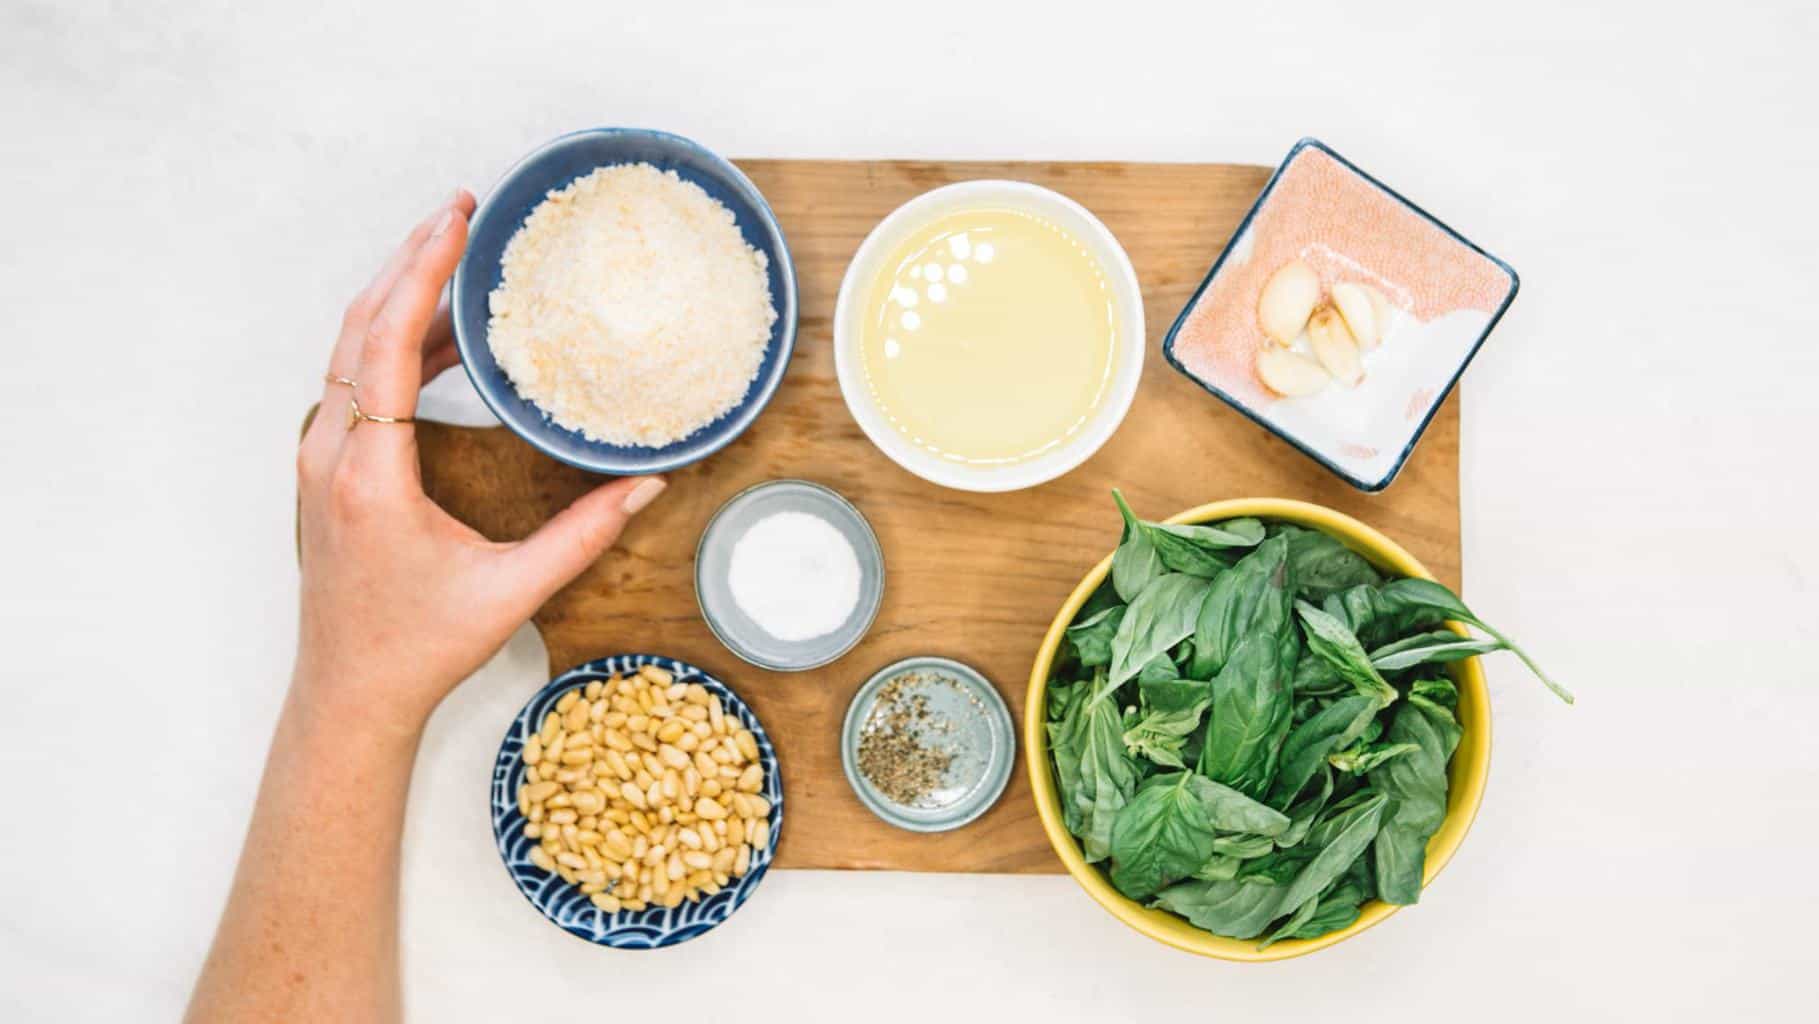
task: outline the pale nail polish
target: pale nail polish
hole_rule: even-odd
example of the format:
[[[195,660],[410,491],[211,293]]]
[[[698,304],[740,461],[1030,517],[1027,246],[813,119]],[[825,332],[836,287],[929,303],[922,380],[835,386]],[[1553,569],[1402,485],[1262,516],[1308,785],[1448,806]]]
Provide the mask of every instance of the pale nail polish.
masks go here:
[[[627,515],[635,515],[657,498],[666,489],[667,483],[660,478],[650,478],[641,482],[623,499],[622,508]]]
[[[451,209],[446,209],[437,220],[432,231],[432,238],[439,238],[451,227],[455,217],[455,211]]]

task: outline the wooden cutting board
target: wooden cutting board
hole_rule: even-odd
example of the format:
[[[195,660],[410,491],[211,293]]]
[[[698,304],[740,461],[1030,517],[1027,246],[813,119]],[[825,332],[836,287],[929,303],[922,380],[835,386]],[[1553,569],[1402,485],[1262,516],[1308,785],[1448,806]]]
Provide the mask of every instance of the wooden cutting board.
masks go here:
[[[652,652],[680,658],[719,676],[751,703],[776,743],[789,798],[777,863],[784,867],[989,872],[1060,872],[1036,814],[1021,754],[1007,792],[985,816],[955,832],[927,836],[894,829],[875,818],[854,798],[842,773],[837,740],[849,697],[875,669],[912,654],[939,654],[973,665],[994,681],[1020,721],[1027,673],[1051,618],[1085,571],[1115,545],[1120,525],[1108,491],[1119,485],[1140,515],[1155,519],[1213,499],[1270,495],[1315,501],[1355,515],[1404,544],[1444,582],[1459,585],[1458,396],[1449,397],[1398,481],[1380,496],[1361,494],[1174,372],[1160,356],[1159,341],[1257,196],[1270,171],[1251,166],[1100,163],[845,162],[760,160],[739,162],[771,202],[790,244],[799,278],[801,316],[797,347],[785,381],[770,407],[734,445],[672,476],[670,489],[628,529],[619,545],[534,617],[549,650],[552,674],[611,652]],[[1059,480],[1015,494],[982,495],[942,489],[902,471],[869,443],[847,412],[836,384],[830,322],[842,273],[864,236],[886,213],[916,194],[950,182],[987,177],[1029,180],[1068,194],[1095,212],[1125,245],[1141,281],[1150,338],[1141,389],[1120,430],[1089,462]],[[885,600],[869,637],[833,665],[795,675],[749,667],[719,644],[701,620],[693,593],[692,560],[698,537],[715,508],[744,487],[781,476],[811,479],[843,493],[868,516],[883,546],[887,576]],[[424,424],[419,428],[425,489],[450,512],[495,540],[522,538],[599,479],[544,457],[507,431]]]

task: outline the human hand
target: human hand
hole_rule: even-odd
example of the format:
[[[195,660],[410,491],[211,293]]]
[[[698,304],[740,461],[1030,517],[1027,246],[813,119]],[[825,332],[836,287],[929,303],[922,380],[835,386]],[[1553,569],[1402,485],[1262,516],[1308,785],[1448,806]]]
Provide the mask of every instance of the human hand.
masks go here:
[[[457,363],[459,357],[437,299],[464,251],[474,198],[463,190],[416,228],[367,288],[348,306],[333,352],[321,405],[298,450],[302,622],[293,696],[306,710],[413,738],[436,705],[456,684],[483,664],[548,597],[594,562],[615,541],[626,522],[660,493],[665,482],[653,477],[618,479],[583,496],[521,543],[493,543],[451,517],[424,495],[412,424],[366,421],[350,425],[350,398],[366,415],[404,419],[413,415],[422,381]]]

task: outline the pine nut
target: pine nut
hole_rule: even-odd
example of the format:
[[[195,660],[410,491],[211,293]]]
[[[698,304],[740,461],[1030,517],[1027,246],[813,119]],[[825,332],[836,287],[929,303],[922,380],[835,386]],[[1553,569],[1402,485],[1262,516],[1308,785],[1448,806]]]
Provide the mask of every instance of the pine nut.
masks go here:
[[[629,719],[625,711],[610,710],[601,718],[601,723],[606,729],[614,730],[623,728]]]
[[[581,693],[576,690],[570,690],[559,698],[555,709],[558,714],[565,715],[581,698]]]
[[[691,704],[701,706],[707,705],[713,697],[705,687],[698,683],[692,683],[687,686],[684,699]]]
[[[762,767],[756,764],[750,764],[741,774],[735,787],[745,793],[755,793],[762,787],[763,777]]]
[[[588,722],[589,707],[579,701],[577,697],[565,714],[563,724],[571,732],[584,728]],[[577,696],[574,690],[570,692],[569,696]]]
[[[622,861],[630,856],[632,848],[631,840],[621,830],[615,829],[606,833],[602,842],[603,848],[608,855]]]
[[[744,820],[735,817],[726,822],[725,840],[729,845],[736,846],[744,844],[746,836],[746,826]]]
[[[638,674],[651,683],[661,687],[669,687],[673,681],[673,674],[657,666],[646,664],[638,668]]]
[[[762,852],[768,847],[770,830],[768,822],[760,821],[753,824],[749,830],[750,845],[758,852]]]
[[[728,846],[714,853],[711,864],[712,870],[721,875],[725,875],[730,872],[735,862],[736,854],[734,847]]]
[[[585,859],[574,853],[565,851],[556,855],[557,864],[565,865],[578,871],[586,869],[587,865]]]
[[[690,757],[678,748],[667,743],[660,745],[657,752],[660,760],[667,766],[674,769],[684,769],[690,764]]]
[[[579,817],[572,808],[562,808],[548,813],[547,821],[552,824],[573,824]]]
[[[543,746],[540,736],[534,734],[525,743],[522,756],[525,764],[534,766],[540,762],[543,752]]]
[[[632,735],[631,740],[632,744],[640,749],[655,753],[659,747],[656,740],[647,733],[640,732]]]
[[[723,735],[726,730],[726,723],[724,713],[719,703],[715,701],[707,706],[710,725],[716,735]]]
[[[708,717],[707,708],[692,703],[682,708],[680,716],[693,722],[705,723]]]
[[[526,767],[525,782],[534,784],[545,779],[538,765],[530,765]]]
[[[607,747],[619,751],[627,751],[634,749],[631,740],[621,731],[609,727],[605,732],[604,742]]]
[[[749,797],[753,811],[753,817],[761,819],[768,818],[772,808],[769,800],[761,795],[754,794]]]
[[[542,833],[542,824],[535,822],[527,821],[523,827],[523,833],[526,838],[537,839],[541,837]]]
[[[632,782],[623,782],[620,791],[624,799],[634,807],[642,810],[648,806],[644,793]]]
[[[758,761],[759,753],[755,736],[750,730],[740,730],[734,734],[733,739],[737,749],[749,760]]]
[[[528,856],[533,864],[545,871],[554,871],[556,865],[552,856],[542,846],[535,846],[530,849]]]
[[[681,855],[680,862],[688,868],[699,870],[711,867],[712,859],[708,854],[697,851],[690,851]]]
[[[595,679],[589,681],[585,686],[583,692],[584,698],[591,702],[597,699],[602,691],[603,685],[601,680]]]
[[[558,730],[554,736],[544,741],[544,759],[548,761],[556,761],[560,758],[566,739],[566,735]]]
[[[615,913],[621,910],[622,905],[619,899],[605,892],[600,892],[590,895],[589,899],[598,909],[606,913]]]
[[[684,700],[687,692],[687,685],[682,683],[673,683],[665,689],[664,693],[666,700],[673,703]]]
[[[666,746],[660,748],[660,756],[664,749],[674,749],[666,745],[674,744],[687,731],[687,727],[680,721],[672,719],[661,725],[656,734],[657,739]]]
[[[705,778],[701,785],[701,792],[703,797],[712,798],[720,796],[723,792],[723,788],[717,778]]]
[[[693,850],[700,850],[703,846],[703,840],[700,834],[692,828],[685,827],[678,830],[678,839],[681,844]]]
[[[560,717],[553,712],[548,712],[546,715],[539,733],[540,740],[546,750],[559,733],[561,725]]]
[[[748,845],[741,845],[737,849],[731,873],[733,877],[743,877],[750,866],[752,848]]]
[[[675,741],[675,746],[680,750],[686,753],[696,750],[700,743],[700,738],[691,731],[686,731]]]
[[[711,797],[706,796],[696,801],[693,812],[705,819],[716,819],[725,818],[728,812]]]
[[[545,810],[544,806],[540,804],[532,804],[529,811],[526,815],[527,819],[532,822],[541,822],[544,820]]]

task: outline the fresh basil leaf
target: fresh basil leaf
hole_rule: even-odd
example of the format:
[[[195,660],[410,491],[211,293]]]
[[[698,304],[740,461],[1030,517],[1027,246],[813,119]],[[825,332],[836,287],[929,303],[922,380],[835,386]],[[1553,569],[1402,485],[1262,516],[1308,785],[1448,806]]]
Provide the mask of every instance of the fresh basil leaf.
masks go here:
[[[1451,662],[1504,649],[1501,641],[1462,636],[1449,630],[1442,629],[1409,636],[1376,649],[1369,654],[1371,663],[1380,673],[1399,672],[1424,664]]]
[[[1109,694],[1100,693],[1075,701],[1062,721],[1050,724],[1050,740],[1062,803],[1064,824],[1081,840],[1084,855],[1090,863],[1109,857],[1111,832],[1116,817],[1136,790],[1139,774],[1137,766],[1125,752],[1119,713]],[[1099,687],[1099,681],[1081,686]]]
[[[1335,792],[1334,776],[1329,766],[1322,763],[1319,767],[1320,785],[1314,792],[1294,803],[1285,812],[1290,820],[1289,826],[1275,841],[1279,848],[1287,849],[1295,847],[1305,839]]]
[[[1067,638],[1072,645],[1077,659],[1083,668],[1093,668],[1109,665],[1112,657],[1112,641],[1126,610],[1125,606],[1117,605],[1103,610],[1078,621],[1066,631]]]
[[[1335,753],[1328,758],[1329,765],[1336,770],[1354,775],[1362,775],[1396,757],[1421,750],[1418,744],[1410,743],[1375,745],[1362,743]]]
[[[1115,688],[1135,677],[1150,662],[1160,656],[1166,658],[1167,652],[1191,634],[1207,589],[1207,580],[1183,574],[1167,574],[1154,580],[1131,602],[1113,639],[1110,685]],[[1175,674],[1171,664],[1169,675]]]
[[[1163,563],[1168,569],[1209,578],[1218,576],[1231,566],[1235,558],[1230,550],[1254,547],[1264,540],[1264,527],[1256,519],[1235,519],[1212,525],[1182,525],[1144,522],[1151,543]]]
[[[1456,686],[1451,680],[1443,678],[1419,679],[1411,684],[1408,691],[1412,697],[1421,697],[1450,711],[1456,711],[1458,700],[1458,692]]]
[[[1364,557],[1326,533],[1280,523],[1274,528],[1276,535],[1287,539],[1290,570],[1297,596],[1316,601],[1324,600],[1327,596],[1354,586],[1379,583],[1382,577]]]
[[[1370,785],[1394,803],[1373,846],[1373,855],[1380,899],[1394,904],[1412,904],[1418,901],[1423,880],[1426,845],[1445,817],[1448,786],[1447,766],[1462,733],[1449,711],[1423,697],[1411,696],[1396,712],[1385,735],[1392,744],[1414,743],[1419,749],[1377,767],[1369,773]]]
[[[1192,873],[1211,856],[1216,832],[1204,813],[1201,803],[1190,787],[1192,775],[1184,771],[1169,775],[1159,775],[1147,781],[1118,815],[1111,836],[1112,867],[1111,880],[1121,892],[1133,899],[1146,900],[1165,886]]]
[[[1194,879],[1210,881],[1228,881],[1234,879],[1245,859],[1216,853],[1192,875]]]
[[[1288,826],[1289,822],[1286,816],[1240,792],[1194,773],[1186,785],[1199,802],[1208,821],[1217,828],[1226,832],[1247,833],[1270,837],[1281,834]]]
[[[1250,860],[1267,855],[1275,849],[1277,840],[1273,837],[1254,834],[1219,835],[1214,841],[1213,852],[1215,857],[1229,857],[1235,860]]]
[[[1208,778],[1228,785],[1250,796],[1259,797],[1266,792],[1275,773],[1279,749],[1289,729],[1291,708],[1289,677],[1292,667],[1281,664],[1282,648],[1275,636],[1257,631],[1243,639],[1212,684],[1213,695],[1212,716],[1203,743],[1197,770]]]
[[[1184,917],[1197,927],[1217,935],[1240,939],[1254,938],[1261,933],[1276,916],[1284,890],[1282,886],[1259,880],[1201,880],[1197,879],[1172,885],[1157,895],[1155,905]]]
[[[1370,898],[1371,890],[1367,858],[1360,857],[1349,871],[1313,901],[1315,909],[1305,916],[1297,914],[1301,923],[1290,926],[1295,918],[1276,930],[1260,948],[1265,948],[1273,942],[1293,938],[1314,938],[1350,926],[1358,917],[1363,903]]]
[[[1154,581],[1162,576],[1166,570],[1149,536],[1118,490],[1114,489],[1113,496],[1124,522],[1120,544],[1113,556],[1111,576],[1116,594],[1127,603],[1131,603]]]
[[[1365,852],[1377,835],[1389,800],[1387,796],[1378,793],[1354,808],[1316,827],[1309,837],[1310,844],[1318,844],[1318,852],[1287,887],[1282,898],[1282,909],[1299,908],[1303,902],[1315,897],[1348,870]]]
[[[1305,926],[1306,922],[1312,919],[1318,909],[1319,897],[1316,896],[1305,901],[1281,924],[1267,935],[1257,946],[1258,951],[1265,950],[1278,941]]]
[[[1292,613],[1286,539],[1272,538],[1239,560],[1229,571],[1214,579],[1196,622],[1194,633],[1194,656],[1190,671],[1194,677],[1210,679],[1222,669],[1242,637],[1257,631],[1280,633]]]
[[[1517,656],[1546,687],[1567,703],[1573,703],[1572,694],[1549,678],[1523,649],[1479,618],[1449,589],[1434,581],[1416,578],[1402,578],[1385,583],[1371,594],[1341,595],[1340,602],[1355,633],[1372,644],[1379,644],[1417,630],[1433,629],[1449,619],[1479,628]]]
[[[1286,807],[1299,796],[1302,790],[1331,754],[1356,740],[1380,708],[1375,699],[1361,695],[1352,695],[1333,702],[1288,733],[1282,745],[1277,772],[1266,802],[1278,808]]]
[[[1123,736],[1126,748],[1134,754],[1166,767],[1185,768],[1182,753],[1188,737],[1194,732],[1211,700],[1208,684],[1187,680],[1145,681],[1140,679],[1140,709],[1133,722],[1127,722]]]
[[[1304,625],[1308,648],[1328,664],[1361,694],[1377,699],[1385,708],[1396,700],[1398,693],[1378,672],[1351,631],[1334,617],[1307,602],[1297,602],[1296,608]]]

